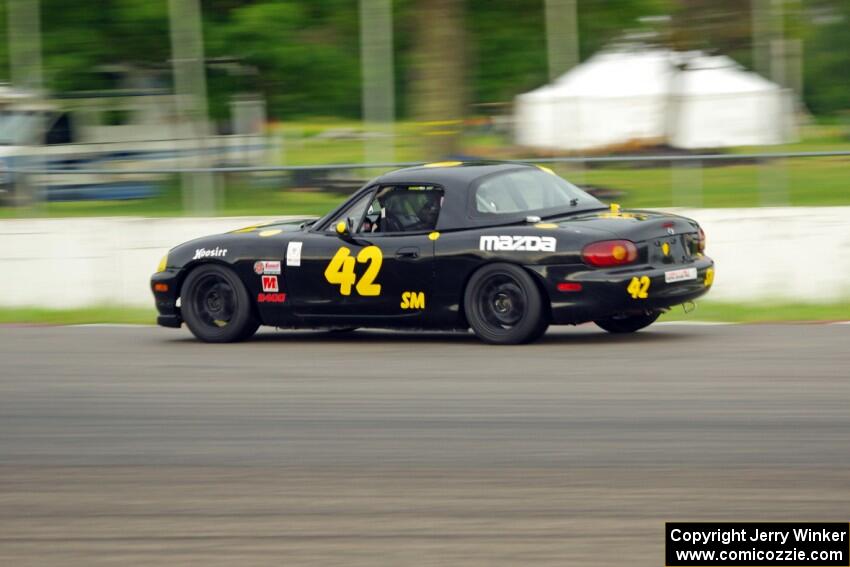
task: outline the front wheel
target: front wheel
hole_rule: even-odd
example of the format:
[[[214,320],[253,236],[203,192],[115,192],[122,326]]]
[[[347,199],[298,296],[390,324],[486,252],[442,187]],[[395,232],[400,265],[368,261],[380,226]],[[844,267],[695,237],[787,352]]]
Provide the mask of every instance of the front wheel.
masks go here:
[[[252,336],[259,327],[259,322],[254,314],[247,290],[233,271],[226,267],[214,264],[207,264],[194,269],[186,279],[181,296],[181,311],[184,319],[193,335],[201,341],[215,343],[224,343],[244,340]]]
[[[660,311],[654,311],[645,313],[620,315],[609,318],[597,320],[595,324],[606,331],[613,333],[630,333],[635,332],[648,326],[657,320],[661,313]]]
[[[548,326],[548,322],[540,292],[532,277],[522,268],[509,264],[489,264],[474,273],[467,285],[464,297],[464,307],[467,320],[478,337],[485,342],[493,344],[519,344],[534,341],[544,334]]]

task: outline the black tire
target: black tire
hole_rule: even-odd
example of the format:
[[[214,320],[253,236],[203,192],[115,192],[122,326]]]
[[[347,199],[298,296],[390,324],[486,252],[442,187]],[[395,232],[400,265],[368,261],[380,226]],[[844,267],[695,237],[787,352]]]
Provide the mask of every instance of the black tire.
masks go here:
[[[531,276],[523,269],[515,265],[498,263],[486,265],[474,273],[467,284],[464,296],[464,308],[467,320],[475,333],[482,341],[492,344],[520,344],[534,341],[544,334],[549,325],[540,291]]]
[[[241,281],[231,269],[217,264],[204,264],[191,271],[182,287],[181,300],[181,310],[183,318],[193,335],[203,342],[216,343],[224,343],[241,341],[253,336],[260,324],[255,314],[247,291]]]
[[[595,321],[595,324],[606,331],[617,334],[635,332],[648,326],[657,320],[661,313],[660,311],[635,314],[626,314],[605,319]]]

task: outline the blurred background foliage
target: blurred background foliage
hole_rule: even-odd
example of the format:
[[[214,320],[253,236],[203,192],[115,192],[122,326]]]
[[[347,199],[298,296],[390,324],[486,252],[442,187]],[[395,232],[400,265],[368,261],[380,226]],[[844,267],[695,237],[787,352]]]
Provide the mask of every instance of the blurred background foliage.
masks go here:
[[[224,116],[228,95],[241,89],[265,94],[271,118],[282,119],[323,116],[358,117],[361,111],[358,0],[202,0],[212,116]],[[47,86],[57,92],[107,88],[103,76],[91,71],[105,65],[123,64],[168,70],[170,53],[167,0],[100,0],[96,3],[42,0],[43,45]],[[445,0],[438,3],[462,17],[461,36],[452,48],[466,73],[460,89],[469,105],[510,102],[515,95],[547,82],[547,68],[543,0]],[[583,60],[611,41],[631,37],[688,49],[697,48],[727,54],[746,66],[752,66],[752,3],[766,0],[578,0],[580,55]],[[850,0],[787,0],[779,22],[786,37],[802,40],[804,103],[815,114],[833,114],[850,108],[850,33]],[[417,39],[430,30],[448,24],[430,0],[394,0],[395,58],[399,118],[417,114],[411,92],[415,85]],[[8,79],[7,44],[0,40],[0,80]],[[5,3],[0,3],[0,17],[5,30]]]

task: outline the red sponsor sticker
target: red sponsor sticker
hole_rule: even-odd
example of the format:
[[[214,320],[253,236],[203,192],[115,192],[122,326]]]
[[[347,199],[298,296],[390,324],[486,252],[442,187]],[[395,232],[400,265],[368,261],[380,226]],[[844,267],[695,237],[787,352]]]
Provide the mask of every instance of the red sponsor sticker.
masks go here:
[[[260,261],[256,261],[253,266],[254,272],[258,275],[268,274],[271,275],[277,275],[281,274],[281,261],[276,261],[262,260]]]
[[[259,293],[257,299],[258,303],[284,303],[286,298],[286,293]]]
[[[264,292],[279,292],[278,277],[273,275],[264,275],[262,278],[262,288]]]
[[[277,275],[281,274],[281,261],[263,261],[264,273],[268,274]]]

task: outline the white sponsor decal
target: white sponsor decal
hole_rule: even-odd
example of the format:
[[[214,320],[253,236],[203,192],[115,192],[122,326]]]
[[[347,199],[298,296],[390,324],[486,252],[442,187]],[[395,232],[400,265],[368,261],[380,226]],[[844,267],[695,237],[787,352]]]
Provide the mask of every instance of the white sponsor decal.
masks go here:
[[[263,275],[262,278],[262,286],[264,292],[279,292],[278,281],[278,277],[273,275]]]
[[[671,283],[683,281],[694,280],[697,278],[697,268],[686,268],[684,269],[674,270],[665,272],[665,283]]]
[[[254,271],[259,275],[265,274],[280,275],[281,273],[281,261],[257,261],[254,265]]]
[[[287,247],[286,260],[286,265],[289,266],[296,266],[296,267],[301,265],[301,260],[302,242],[290,242]]]
[[[209,249],[201,248],[195,250],[195,254],[193,260],[212,257],[222,257],[226,256],[228,250],[217,247],[214,249]]]
[[[552,237],[528,236],[480,236],[480,249],[486,251],[533,251],[554,252],[556,249],[556,238]]]

